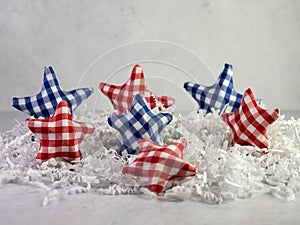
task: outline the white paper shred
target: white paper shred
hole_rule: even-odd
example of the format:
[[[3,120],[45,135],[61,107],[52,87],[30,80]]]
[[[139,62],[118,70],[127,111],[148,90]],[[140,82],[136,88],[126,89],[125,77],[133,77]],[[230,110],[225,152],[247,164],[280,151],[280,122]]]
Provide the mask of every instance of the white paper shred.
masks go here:
[[[287,121],[283,116],[268,129],[270,145],[269,154],[263,154],[261,149],[249,146],[232,145],[232,135],[230,129],[220,118],[216,112],[205,115],[202,111],[198,113],[191,113],[187,116],[182,116],[173,109],[167,109],[173,116],[173,122],[161,133],[162,145],[183,137],[188,139],[188,146],[184,153],[184,159],[197,168],[197,176],[180,181],[168,182],[170,188],[162,195],[158,196],[145,188],[142,180],[131,176],[122,174],[122,167],[133,160],[134,156],[119,156],[118,151],[121,144],[121,135],[107,124],[107,119],[113,112],[109,111],[96,114],[83,112],[75,120],[93,123],[96,128],[93,134],[86,136],[81,145],[81,150],[83,157],[82,163],[70,164],[58,160],[52,159],[40,165],[36,163],[35,157],[39,147],[39,142],[23,123],[18,123],[10,130],[0,134],[0,187],[10,183],[34,186],[43,189],[46,194],[42,204],[45,205],[63,198],[64,195],[92,192],[106,195],[141,194],[150,199],[159,198],[175,201],[189,200],[217,204],[237,198],[248,198],[257,194],[269,194],[282,200],[289,201],[295,199],[295,195],[300,189],[300,120],[291,119]]]

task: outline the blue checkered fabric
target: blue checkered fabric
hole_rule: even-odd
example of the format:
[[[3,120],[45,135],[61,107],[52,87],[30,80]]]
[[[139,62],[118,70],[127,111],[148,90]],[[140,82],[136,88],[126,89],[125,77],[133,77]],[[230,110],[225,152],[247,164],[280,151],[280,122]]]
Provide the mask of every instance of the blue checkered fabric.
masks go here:
[[[190,82],[186,82],[184,85],[185,90],[191,94],[193,98],[197,101],[199,105],[199,109],[204,109],[207,113],[212,112],[212,109],[219,110],[219,112],[233,112],[239,108],[243,95],[238,93],[234,90],[233,79],[233,69],[231,64],[225,64],[224,70],[219,76],[216,83],[211,86],[206,86]],[[258,103],[260,103],[260,99],[258,99]]]
[[[159,113],[155,115],[151,110],[146,101],[146,100],[142,94],[136,94],[131,105],[130,110],[127,114],[120,115],[116,115],[108,118],[108,122],[110,126],[119,131],[122,137],[123,141],[120,150],[120,154],[126,154],[124,153],[134,154],[138,153],[139,149],[138,144],[138,140],[146,138],[146,139],[150,139],[155,142],[159,144],[159,135],[166,126],[170,123],[172,119],[172,115],[168,113]]]
[[[69,91],[64,91],[59,85],[58,80],[52,67],[44,67],[44,78],[41,91],[37,95],[29,97],[19,97],[21,98],[14,97],[12,101],[12,106],[21,111],[37,118],[49,118],[53,115],[58,104],[63,100],[68,102],[71,107],[72,112],[87,98],[93,93],[93,88],[81,88]]]

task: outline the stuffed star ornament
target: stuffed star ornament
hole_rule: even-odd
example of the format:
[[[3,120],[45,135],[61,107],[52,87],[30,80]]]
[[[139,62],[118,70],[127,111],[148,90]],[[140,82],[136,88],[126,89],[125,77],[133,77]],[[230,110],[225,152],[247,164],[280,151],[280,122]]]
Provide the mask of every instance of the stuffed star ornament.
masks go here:
[[[187,177],[195,176],[196,172],[196,168],[183,160],[183,152],[187,145],[187,140],[183,139],[166,145],[160,145],[150,140],[146,139],[140,139],[139,142],[139,153],[132,163],[126,165],[121,171],[125,174],[129,174],[146,179],[147,186],[149,187],[150,191],[155,192],[158,194],[162,192],[165,188],[168,181],[183,179]]]
[[[145,83],[145,79],[142,67],[136,64],[132,70],[130,78],[127,82],[120,86],[115,85],[102,82],[100,84],[100,88],[101,92],[109,98],[112,104],[114,109],[116,110],[118,114],[123,114],[127,113],[131,105],[133,98],[136,94],[141,94],[145,97],[146,101],[152,109],[156,107],[160,108],[161,105],[166,108],[172,106],[175,102],[174,98],[167,96],[158,96],[152,93],[152,91],[147,88]]]
[[[159,143],[159,135],[163,130],[172,120],[172,115],[168,113],[162,113],[154,114],[151,110],[147,103],[145,98],[141,94],[137,94],[134,98],[132,104],[128,113],[121,115],[116,115],[108,118],[108,122],[110,126],[117,130],[121,134],[123,142],[120,149],[120,154],[125,154],[127,153],[132,154],[136,154],[138,151],[138,140],[145,138],[150,139],[155,142]]]
[[[280,114],[279,109],[269,110],[264,109],[258,105],[256,101],[253,93],[250,88],[245,91],[243,97],[242,102],[239,108],[234,112],[229,113],[225,113],[221,115],[222,119],[228,124],[231,129],[234,136],[233,142],[242,145],[247,145],[256,146],[260,148],[268,148],[269,143],[267,133],[267,128],[279,118]]]
[[[63,100],[68,102],[71,107],[71,113],[81,104],[83,100],[87,99],[93,92],[93,88],[82,88],[76,89],[69,91],[64,91],[60,86],[58,80],[54,71],[52,67],[44,67],[44,77],[42,87],[40,92],[34,96],[28,97],[19,97],[21,98],[14,97],[12,101],[12,106],[21,111],[37,118],[50,118],[53,114],[59,102]]]
[[[82,122],[73,121],[70,108],[68,102],[62,100],[58,105],[53,116],[47,119],[35,119],[31,118],[26,120],[28,128],[40,139],[40,148],[36,157],[38,162],[43,162],[48,160],[52,158],[57,158],[62,159],[69,162],[79,161],[81,158],[81,154],[79,146],[83,139],[86,134],[93,133],[94,129],[93,125]]]
[[[231,64],[225,64],[224,70],[219,76],[215,84],[211,86],[206,86],[190,82],[186,82],[184,85],[185,90],[192,95],[192,97],[196,100],[199,105],[199,109],[203,109],[208,113],[212,112],[212,109],[219,110],[222,112],[225,108],[227,112],[233,112],[239,108],[243,95],[235,91],[233,83],[233,69]],[[260,103],[260,99],[256,100]]]

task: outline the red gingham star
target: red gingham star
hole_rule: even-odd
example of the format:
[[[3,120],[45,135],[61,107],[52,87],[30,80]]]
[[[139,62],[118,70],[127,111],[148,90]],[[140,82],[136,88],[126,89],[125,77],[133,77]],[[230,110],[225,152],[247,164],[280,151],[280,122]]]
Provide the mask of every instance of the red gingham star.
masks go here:
[[[69,104],[65,101],[61,101],[58,105],[53,116],[48,119],[27,119],[27,124],[29,129],[39,137],[40,141],[40,148],[36,158],[38,162],[43,162],[48,160],[51,158],[61,158],[69,162],[74,161],[79,161],[81,158],[81,154],[79,146],[85,135],[89,133],[93,133],[94,129],[93,125],[82,122],[73,121]]]
[[[142,177],[147,179],[148,186],[152,192],[161,193],[164,189],[167,182],[171,180],[193,176],[196,174],[196,168],[191,165],[183,160],[183,151],[187,144],[187,139],[182,139],[181,141],[162,146],[147,139],[141,139],[139,142],[139,153],[136,159],[132,163],[127,165],[123,168],[122,172],[136,176]]]
[[[235,112],[221,114],[222,119],[229,125],[233,133],[234,137],[233,143],[234,142],[241,145],[249,145],[256,146],[260,148],[268,148],[269,143],[268,142],[267,129],[269,125],[270,125],[278,119],[280,115],[279,113],[279,109],[271,110],[266,110],[259,106],[256,101],[253,92],[249,87],[244,93],[241,105]]]
[[[127,113],[129,109],[132,102],[133,98],[136,94],[140,94],[144,95],[145,99],[152,109],[158,106],[157,101],[159,102],[166,108],[173,105],[175,101],[174,98],[167,96],[157,96],[152,93],[152,91],[147,88],[145,84],[145,79],[142,67],[136,64],[132,70],[131,76],[127,82],[120,86],[118,86],[101,82],[100,87],[101,92],[109,98],[115,110],[117,110],[118,114],[123,114]]]

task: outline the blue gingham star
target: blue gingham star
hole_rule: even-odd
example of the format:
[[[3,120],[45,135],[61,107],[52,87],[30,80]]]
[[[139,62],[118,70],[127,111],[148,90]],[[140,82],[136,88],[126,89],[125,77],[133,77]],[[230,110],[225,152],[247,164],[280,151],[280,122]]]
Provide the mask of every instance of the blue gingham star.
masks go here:
[[[233,72],[232,65],[226,63],[223,71],[218,78],[215,84],[211,86],[206,86],[189,82],[184,83],[184,87],[192,96],[199,104],[199,109],[203,109],[207,111],[207,113],[211,112],[213,107],[216,110],[220,110],[222,112],[226,106],[226,112],[232,112],[239,108],[243,95],[238,93],[234,90],[233,81]]]
[[[87,98],[93,93],[93,88],[82,88],[76,89],[69,91],[64,91],[60,86],[58,80],[52,67],[44,67],[44,78],[41,91],[37,95],[29,97],[19,97],[21,98],[14,97],[12,101],[12,106],[21,111],[37,118],[49,118],[53,115],[58,104],[63,100],[68,102],[71,107],[72,112]]]
[[[143,95],[137,94],[134,98],[129,111],[127,114],[120,115],[116,115],[108,118],[108,122],[110,126],[119,131],[122,137],[123,141],[120,150],[120,154],[128,153],[130,154],[134,154],[138,153],[138,140],[146,138],[146,139],[150,139],[155,142],[159,144],[159,135],[166,126],[170,123],[172,119],[172,115],[168,113],[159,113],[155,115],[151,110],[150,106],[147,105],[147,102]]]

